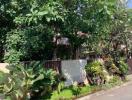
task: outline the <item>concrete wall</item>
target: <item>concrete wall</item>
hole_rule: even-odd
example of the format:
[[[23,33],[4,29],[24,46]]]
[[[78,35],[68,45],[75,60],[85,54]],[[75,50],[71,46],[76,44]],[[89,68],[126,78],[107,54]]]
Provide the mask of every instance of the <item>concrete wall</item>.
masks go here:
[[[78,83],[83,82],[87,83],[86,74],[85,70],[84,69],[84,68],[87,63],[87,61],[85,60],[64,60],[66,61],[62,61],[61,64],[62,68],[61,66],[62,74],[65,76],[66,80],[65,85],[67,86],[71,85],[75,82],[80,82]]]

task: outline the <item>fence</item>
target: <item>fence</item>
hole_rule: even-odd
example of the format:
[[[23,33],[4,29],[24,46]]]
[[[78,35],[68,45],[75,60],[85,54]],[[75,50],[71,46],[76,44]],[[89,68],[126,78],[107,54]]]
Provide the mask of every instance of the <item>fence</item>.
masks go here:
[[[44,63],[44,67],[48,68],[49,70],[51,68],[52,69],[56,71],[56,72],[61,74],[61,61],[48,60],[50,61],[45,61]]]

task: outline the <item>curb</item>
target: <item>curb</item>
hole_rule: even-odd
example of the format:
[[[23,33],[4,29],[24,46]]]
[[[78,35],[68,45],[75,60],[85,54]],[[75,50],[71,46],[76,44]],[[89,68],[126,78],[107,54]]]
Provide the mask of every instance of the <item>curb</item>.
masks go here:
[[[124,83],[121,84],[121,85],[113,87],[113,88],[108,89],[99,91],[95,93],[87,95],[88,96],[81,97],[75,100],[91,100],[87,98],[90,98],[92,96],[97,96],[105,94],[105,93],[113,90],[118,89],[122,87],[124,87],[128,85],[132,84],[132,80],[128,80],[128,82]]]

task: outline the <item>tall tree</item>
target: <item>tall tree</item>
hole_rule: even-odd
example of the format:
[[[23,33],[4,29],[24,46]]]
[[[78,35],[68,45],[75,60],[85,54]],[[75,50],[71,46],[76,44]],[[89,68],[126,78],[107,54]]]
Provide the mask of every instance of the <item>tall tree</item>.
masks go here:
[[[113,34],[118,28],[116,27],[121,26],[125,24],[124,16],[122,16],[122,12],[119,7],[117,7],[117,1],[113,0],[58,0],[0,0],[0,17],[1,15],[0,24],[0,32],[2,33],[0,36],[0,43],[2,50],[1,49],[2,55],[4,51],[4,61],[14,61],[31,60],[35,60],[52,59],[53,55],[54,47],[52,40],[55,35],[59,33],[61,35],[69,38],[72,50],[73,58],[77,58],[80,56],[76,54],[79,52],[79,49],[82,44],[86,44],[88,51],[93,51],[98,52],[102,51],[102,47],[99,45],[107,45],[108,41],[110,41],[111,33]],[[83,37],[78,34],[79,33],[85,33],[85,37]],[[120,31],[124,31],[125,27],[122,27]],[[121,22],[123,18],[123,23]]]

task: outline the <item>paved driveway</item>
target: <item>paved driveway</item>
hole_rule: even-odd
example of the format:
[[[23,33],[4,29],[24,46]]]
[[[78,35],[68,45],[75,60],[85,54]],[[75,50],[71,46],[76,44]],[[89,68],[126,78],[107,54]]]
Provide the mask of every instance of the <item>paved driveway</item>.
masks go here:
[[[124,85],[120,87],[115,88],[110,90],[104,91],[99,92],[85,97],[78,99],[79,100],[132,100],[132,81],[131,83]]]

